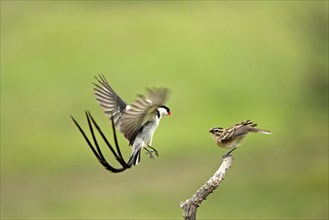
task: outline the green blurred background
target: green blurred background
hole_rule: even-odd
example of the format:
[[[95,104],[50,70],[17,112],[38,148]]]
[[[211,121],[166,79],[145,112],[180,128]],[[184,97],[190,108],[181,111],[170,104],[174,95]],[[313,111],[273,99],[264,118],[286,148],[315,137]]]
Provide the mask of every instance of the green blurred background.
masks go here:
[[[179,203],[190,197],[216,170],[221,162],[221,157],[226,151],[215,146],[207,130],[214,126],[226,127],[247,119],[252,119],[262,128],[272,130],[272,135],[250,134],[235,154],[235,161],[224,182],[198,209],[198,219],[247,219],[299,219],[328,219],[328,1],[172,2],[166,2],[10,1],[1,1],[1,219],[96,219],[182,219]],[[158,149],[160,156],[155,162],[143,155],[141,164],[121,174],[108,173],[97,161],[70,118],[71,113],[87,132],[87,126],[84,111],[89,109],[111,141],[111,125],[96,102],[93,93],[94,76],[102,72],[117,92],[129,103],[135,99],[137,93],[145,93],[145,86],[165,86],[172,90],[168,104],[174,115],[163,119],[154,137],[153,146]],[[126,158],[131,152],[124,139],[119,139]],[[102,142],[104,151],[113,163],[111,156]]]

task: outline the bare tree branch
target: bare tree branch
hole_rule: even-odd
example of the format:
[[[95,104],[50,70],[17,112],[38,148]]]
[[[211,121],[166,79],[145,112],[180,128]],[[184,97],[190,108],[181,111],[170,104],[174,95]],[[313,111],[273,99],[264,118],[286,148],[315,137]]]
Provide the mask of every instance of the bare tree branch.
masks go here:
[[[183,215],[185,220],[195,220],[196,218],[197,208],[199,207],[203,200],[205,200],[209,194],[213,192],[218,186],[222,180],[224,180],[227,171],[231,166],[232,162],[234,158],[231,154],[223,159],[223,161],[220,167],[219,168],[211,178],[191,197],[184,202],[181,202],[180,207],[183,209],[184,213]]]

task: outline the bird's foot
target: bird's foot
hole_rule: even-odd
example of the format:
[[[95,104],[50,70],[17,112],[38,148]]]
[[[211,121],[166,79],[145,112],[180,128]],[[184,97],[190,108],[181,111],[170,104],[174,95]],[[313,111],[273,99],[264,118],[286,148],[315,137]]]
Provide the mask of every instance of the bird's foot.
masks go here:
[[[159,155],[158,151],[154,148],[150,146],[147,146],[153,150],[150,152],[154,152],[157,157],[159,157]]]
[[[154,155],[153,157],[153,153],[157,154],[155,155],[158,156],[157,152],[153,150],[151,151],[146,148],[143,148],[147,151],[146,154],[149,154],[150,158],[151,159],[155,160]]]
[[[231,154],[235,149],[236,151],[236,147],[234,148],[228,152],[224,155],[221,157],[224,159],[229,156],[231,156]]]
[[[231,156],[231,154],[227,153],[221,157],[224,159],[229,156]]]

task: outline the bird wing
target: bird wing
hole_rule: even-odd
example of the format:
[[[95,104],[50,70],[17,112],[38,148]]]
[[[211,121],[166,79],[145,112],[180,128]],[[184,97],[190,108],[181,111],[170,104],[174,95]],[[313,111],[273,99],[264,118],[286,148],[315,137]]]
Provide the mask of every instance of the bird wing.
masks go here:
[[[99,78],[95,77],[97,80],[99,84],[94,83],[95,87],[94,90],[97,102],[98,101],[100,105],[100,106],[104,108],[104,111],[106,115],[110,118],[112,117],[116,127],[120,127],[120,119],[122,114],[125,110],[127,106],[127,105],[117,94],[112,88],[109,84],[106,79],[103,75],[99,75]]]
[[[231,139],[231,137],[234,132],[234,130],[232,129],[227,129],[217,138],[219,138],[219,142],[223,142],[230,141]]]
[[[158,107],[164,104],[169,94],[169,90],[165,88],[155,88],[151,89],[147,88],[148,98],[144,96],[140,95],[138,97],[129,107],[122,115],[120,130],[129,141],[131,146],[138,133],[145,123],[152,119],[155,115]]]
[[[243,136],[247,135],[246,134],[254,129],[253,127],[257,126],[258,125],[249,120],[248,120],[240,123],[239,123],[232,127],[233,128],[233,132],[231,134],[229,138],[232,139],[237,138]]]

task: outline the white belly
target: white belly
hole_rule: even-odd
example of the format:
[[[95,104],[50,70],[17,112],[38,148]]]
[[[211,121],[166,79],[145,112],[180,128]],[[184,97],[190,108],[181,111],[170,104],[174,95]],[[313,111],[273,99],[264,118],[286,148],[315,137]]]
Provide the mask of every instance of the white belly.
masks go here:
[[[134,146],[136,146],[145,147],[146,145],[151,146],[152,142],[152,139],[155,131],[159,124],[159,120],[155,120],[155,121],[150,122],[144,125],[142,132],[139,133],[136,138],[134,142]]]

